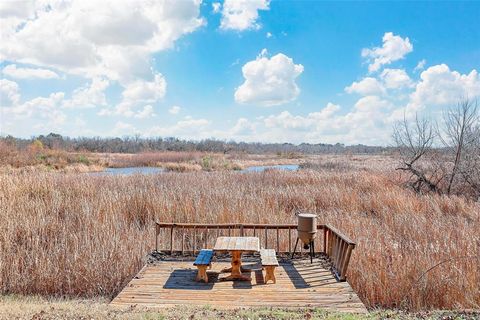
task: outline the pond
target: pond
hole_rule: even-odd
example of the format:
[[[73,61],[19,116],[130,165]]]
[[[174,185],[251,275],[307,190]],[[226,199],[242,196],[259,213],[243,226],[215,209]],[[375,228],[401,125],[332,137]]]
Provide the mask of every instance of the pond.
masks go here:
[[[142,174],[147,175],[161,173],[167,171],[163,168],[155,167],[126,167],[122,168],[106,168],[104,171],[91,173],[95,175],[127,175]],[[295,164],[288,165],[281,165],[259,166],[251,166],[239,171],[239,172],[243,173],[254,172],[264,172],[262,171],[273,169],[289,171],[295,171],[299,169],[299,165]]]
[[[146,175],[160,173],[166,171],[162,168],[154,167],[126,167],[122,168],[107,168],[103,171],[99,172],[95,172],[94,174],[105,175],[125,175],[144,174]]]
[[[248,167],[240,171],[243,172],[262,172],[266,170],[275,169],[280,170],[291,171],[295,171],[299,169],[299,165],[297,164],[289,164],[285,165],[281,165],[261,166],[254,166]]]

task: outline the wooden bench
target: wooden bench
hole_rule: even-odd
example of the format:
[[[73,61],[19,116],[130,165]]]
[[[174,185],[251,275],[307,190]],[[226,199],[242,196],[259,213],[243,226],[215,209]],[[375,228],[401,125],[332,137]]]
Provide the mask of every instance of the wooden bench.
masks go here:
[[[274,272],[275,272],[275,268],[279,266],[279,264],[276,257],[276,253],[274,249],[261,249],[260,252],[262,267],[266,270],[266,274],[264,280],[265,285],[269,281],[267,280],[272,280],[274,284],[275,282],[276,284],[276,280]]]
[[[207,267],[211,267],[211,261],[213,257],[213,250],[209,249],[202,249],[199,253],[194,263],[194,264],[198,269],[197,278],[196,276],[196,281],[203,281],[208,284],[208,278],[206,270],[207,270]]]

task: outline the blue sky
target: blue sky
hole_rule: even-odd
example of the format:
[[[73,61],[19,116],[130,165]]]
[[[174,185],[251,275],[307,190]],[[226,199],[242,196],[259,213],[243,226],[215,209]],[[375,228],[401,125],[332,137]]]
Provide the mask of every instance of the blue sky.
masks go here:
[[[475,98],[480,95],[480,2],[343,2],[252,0],[248,1],[176,1],[109,3],[78,1],[65,4],[44,0],[1,2],[0,10],[2,32],[0,36],[1,100],[0,133],[25,137],[52,132],[73,136],[118,136],[138,134],[145,136],[175,136],[192,139],[215,138],[242,141],[333,143],[385,145],[389,143],[392,125],[405,117],[413,117],[416,113],[435,118],[462,97]]]

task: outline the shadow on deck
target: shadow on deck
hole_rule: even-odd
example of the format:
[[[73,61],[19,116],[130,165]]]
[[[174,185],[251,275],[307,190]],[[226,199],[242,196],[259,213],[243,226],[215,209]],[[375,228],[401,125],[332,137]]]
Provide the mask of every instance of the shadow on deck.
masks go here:
[[[195,282],[196,270],[189,258],[184,260],[164,261],[146,265],[112,301],[111,305],[129,306],[134,305],[149,307],[168,307],[176,305],[207,305],[218,308],[261,307],[281,307],[285,308],[312,307],[324,308],[333,311],[340,311],[362,313],[368,312],[356,294],[347,282],[338,282],[329,270],[325,269],[323,261],[319,259],[315,259],[312,265],[309,260],[282,261],[276,271],[276,284],[271,283],[265,284],[260,265],[254,262],[246,262],[246,266],[253,269],[250,274],[244,273],[252,277],[252,281],[218,281],[220,270],[231,265],[226,261],[213,262],[212,269],[208,271],[209,283],[203,283]]]

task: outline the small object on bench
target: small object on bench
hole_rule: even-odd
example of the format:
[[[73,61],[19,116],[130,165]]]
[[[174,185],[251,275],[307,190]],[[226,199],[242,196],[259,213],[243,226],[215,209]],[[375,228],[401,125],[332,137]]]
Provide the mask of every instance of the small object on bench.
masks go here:
[[[207,270],[207,267],[211,267],[211,261],[213,257],[213,250],[209,249],[202,249],[199,253],[194,263],[194,264],[198,269],[197,278],[196,276],[196,281],[203,281],[208,284],[208,278],[206,270]]]
[[[262,267],[266,270],[266,274],[264,280],[265,284],[270,280],[272,280],[274,284],[275,283],[276,283],[275,273],[275,269],[279,264],[276,257],[276,253],[274,249],[261,249],[260,252]]]

